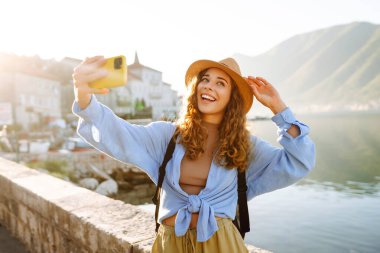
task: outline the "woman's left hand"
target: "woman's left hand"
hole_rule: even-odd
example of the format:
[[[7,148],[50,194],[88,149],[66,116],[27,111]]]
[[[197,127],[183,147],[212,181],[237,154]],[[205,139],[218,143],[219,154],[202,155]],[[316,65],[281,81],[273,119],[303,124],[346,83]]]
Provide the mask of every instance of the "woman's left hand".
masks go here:
[[[284,110],[286,107],[285,103],[282,100],[278,92],[274,87],[273,85],[268,82],[268,81],[261,77],[258,77],[248,76],[248,78],[245,78],[250,86],[252,90],[254,95],[260,103],[267,107],[275,114]]]

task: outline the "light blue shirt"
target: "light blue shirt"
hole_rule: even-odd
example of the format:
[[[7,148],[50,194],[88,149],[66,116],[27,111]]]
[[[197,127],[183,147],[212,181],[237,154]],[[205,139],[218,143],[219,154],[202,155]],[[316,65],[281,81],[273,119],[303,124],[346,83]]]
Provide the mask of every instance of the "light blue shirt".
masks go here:
[[[144,170],[156,185],[158,180],[158,170],[163,160],[167,146],[175,130],[175,123],[159,121],[145,126],[131,124],[115,115],[111,109],[97,101],[96,96],[92,95],[91,102],[84,110],[80,109],[78,103],[74,101],[72,110],[79,117],[77,133],[86,141],[100,151],[122,162],[133,164]],[[207,241],[218,229],[215,216],[235,218],[237,203],[237,170],[227,169],[212,162],[205,188],[197,195],[190,195],[183,191],[179,184],[181,161],[185,153],[184,147],[180,144],[176,144],[172,159],[167,164],[165,177],[162,188],[158,222],[161,223],[165,219],[177,213],[175,224],[175,230],[176,236],[183,236],[189,228],[192,212],[200,212],[197,224],[197,241],[202,242]],[[246,174],[247,182],[247,197],[249,201],[258,195],[291,185],[307,175],[310,170],[315,166],[315,145],[308,135],[309,131],[308,126],[296,120],[291,110],[288,108],[274,116],[272,120],[278,127],[278,141],[283,148],[275,147],[255,136],[250,137],[254,156],[250,163]],[[293,124],[299,127],[301,134],[294,139],[286,130]]]

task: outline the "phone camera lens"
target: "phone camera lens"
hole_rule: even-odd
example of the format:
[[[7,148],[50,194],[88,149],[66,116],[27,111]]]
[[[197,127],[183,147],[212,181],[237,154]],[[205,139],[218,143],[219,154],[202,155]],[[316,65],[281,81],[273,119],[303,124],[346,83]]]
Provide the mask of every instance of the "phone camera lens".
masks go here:
[[[121,69],[122,65],[122,58],[120,57],[116,58],[114,60],[114,69]]]

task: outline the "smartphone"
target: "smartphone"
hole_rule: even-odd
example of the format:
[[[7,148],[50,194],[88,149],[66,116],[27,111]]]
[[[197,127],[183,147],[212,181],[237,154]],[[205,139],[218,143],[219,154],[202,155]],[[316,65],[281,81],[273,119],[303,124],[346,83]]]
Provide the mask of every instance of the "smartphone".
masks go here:
[[[105,77],[94,81],[89,84],[90,87],[95,88],[101,89],[102,88],[111,88],[126,85],[127,83],[127,67],[126,60],[125,56],[121,55],[120,56],[110,57],[112,58],[107,58],[105,64],[101,67],[108,71],[108,75]]]

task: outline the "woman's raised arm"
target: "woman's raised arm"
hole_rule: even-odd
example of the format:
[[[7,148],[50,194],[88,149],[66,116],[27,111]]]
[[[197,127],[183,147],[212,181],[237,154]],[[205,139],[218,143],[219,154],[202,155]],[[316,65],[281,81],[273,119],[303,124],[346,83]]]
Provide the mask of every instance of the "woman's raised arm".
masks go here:
[[[108,93],[108,89],[100,90],[88,87],[88,83],[99,78],[103,77],[107,74],[99,68],[104,62],[104,58],[100,56],[96,57],[88,58],[75,68],[73,76],[74,80],[74,84],[75,100],[72,107],[73,113],[79,117],[77,131],[79,135],[88,143],[100,151],[122,162],[130,163],[136,165],[148,174],[156,184],[158,175],[158,169],[162,161],[168,144],[175,130],[175,124],[167,122],[155,122],[145,126],[131,124],[125,120],[115,115],[111,109],[99,102],[98,102],[94,93],[100,94],[104,94]]]

